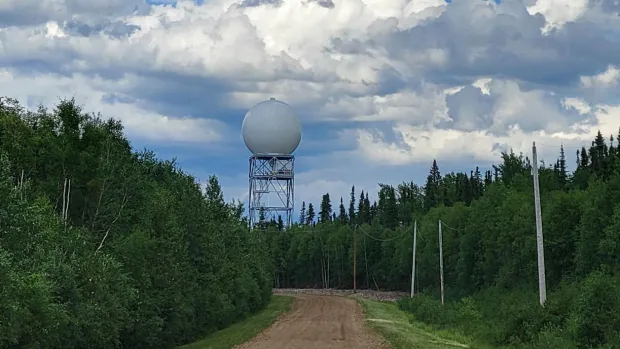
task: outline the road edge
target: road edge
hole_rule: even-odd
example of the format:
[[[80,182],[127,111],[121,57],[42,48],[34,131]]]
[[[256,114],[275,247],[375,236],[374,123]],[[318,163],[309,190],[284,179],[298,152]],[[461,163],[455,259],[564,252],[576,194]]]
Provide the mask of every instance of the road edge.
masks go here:
[[[232,349],[253,339],[272,326],[284,316],[292,311],[293,303],[295,297],[290,295],[273,294],[267,307],[253,314],[242,320],[208,335],[203,339],[177,347],[176,349]]]

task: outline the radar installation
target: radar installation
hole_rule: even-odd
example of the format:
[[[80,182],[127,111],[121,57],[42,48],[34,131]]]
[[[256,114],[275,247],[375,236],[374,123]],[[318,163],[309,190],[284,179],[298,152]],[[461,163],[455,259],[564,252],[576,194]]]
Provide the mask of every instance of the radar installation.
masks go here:
[[[293,153],[297,148],[301,140],[301,123],[293,108],[283,102],[270,98],[269,100],[258,103],[247,112],[243,121],[242,128],[243,139],[247,147],[252,153],[249,159],[249,225],[251,230],[263,218],[266,223],[281,216],[285,227],[291,226],[294,207],[294,168],[295,158]]]

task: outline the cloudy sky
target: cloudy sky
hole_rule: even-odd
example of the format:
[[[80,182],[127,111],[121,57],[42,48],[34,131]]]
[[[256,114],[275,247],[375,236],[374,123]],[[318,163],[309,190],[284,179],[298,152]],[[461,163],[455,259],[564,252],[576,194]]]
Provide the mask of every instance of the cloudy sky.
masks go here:
[[[74,97],[86,110],[122,120],[135,149],[150,148],[163,158],[177,157],[184,169],[205,181],[210,173],[219,176],[227,196],[247,200],[248,152],[239,133],[244,114],[252,105],[273,96],[295,107],[303,124],[303,140],[297,152],[296,199],[318,203],[324,191],[346,199],[351,186],[374,191],[378,182],[423,181],[434,158],[438,160],[442,173],[490,166],[507,147],[530,154],[532,141],[536,141],[543,158],[553,162],[563,143],[571,165],[577,148],[589,143],[599,128],[605,135],[617,134],[620,121],[620,0],[509,0],[498,2],[479,0],[231,0],[186,1],[102,0],[0,0],[0,94],[16,98],[31,109],[40,104],[51,106],[64,97]]]

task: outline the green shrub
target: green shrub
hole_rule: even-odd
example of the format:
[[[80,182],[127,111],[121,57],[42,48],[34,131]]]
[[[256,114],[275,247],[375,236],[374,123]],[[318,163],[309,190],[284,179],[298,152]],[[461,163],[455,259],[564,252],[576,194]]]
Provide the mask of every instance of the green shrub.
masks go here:
[[[454,322],[453,312],[450,306],[442,306],[441,302],[423,294],[421,294],[413,298],[407,299],[401,299],[399,302],[399,307],[404,310],[414,315],[417,320],[430,324],[442,327],[446,327]]]
[[[522,348],[526,349],[578,349],[575,343],[567,336],[566,332],[559,328],[552,326],[550,326],[543,329],[534,337],[532,342],[527,344]]]
[[[568,323],[568,329],[571,335],[580,348],[598,347],[608,343],[612,343],[614,339],[618,339],[618,331],[620,328],[620,315],[618,311],[620,308],[620,288],[618,285],[618,280],[613,278],[609,275],[599,271],[595,271],[587,277],[580,292],[577,296]]]
[[[451,320],[453,324],[462,324],[462,328],[470,335],[477,336],[481,334],[485,324],[483,320],[483,317],[474,300],[469,297],[465,297],[459,302],[455,304],[451,315],[453,315]]]

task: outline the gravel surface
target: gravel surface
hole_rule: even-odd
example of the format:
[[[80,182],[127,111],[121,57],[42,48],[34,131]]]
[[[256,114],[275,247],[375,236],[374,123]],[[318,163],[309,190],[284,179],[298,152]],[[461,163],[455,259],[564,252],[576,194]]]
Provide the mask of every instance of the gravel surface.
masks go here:
[[[355,299],[343,297],[308,294],[296,290],[285,294],[295,294],[292,307],[292,311],[284,315],[270,327],[248,342],[236,347],[236,349],[352,349],[387,349],[385,342],[365,324],[364,315],[359,305]],[[283,290],[279,290],[276,294],[281,294]]]
[[[359,297],[382,301],[389,301],[394,302],[401,298],[410,296],[405,292],[383,292],[371,290],[359,290],[355,293],[351,290],[329,289],[274,289],[273,294],[292,295],[314,295],[337,296],[346,296]]]

